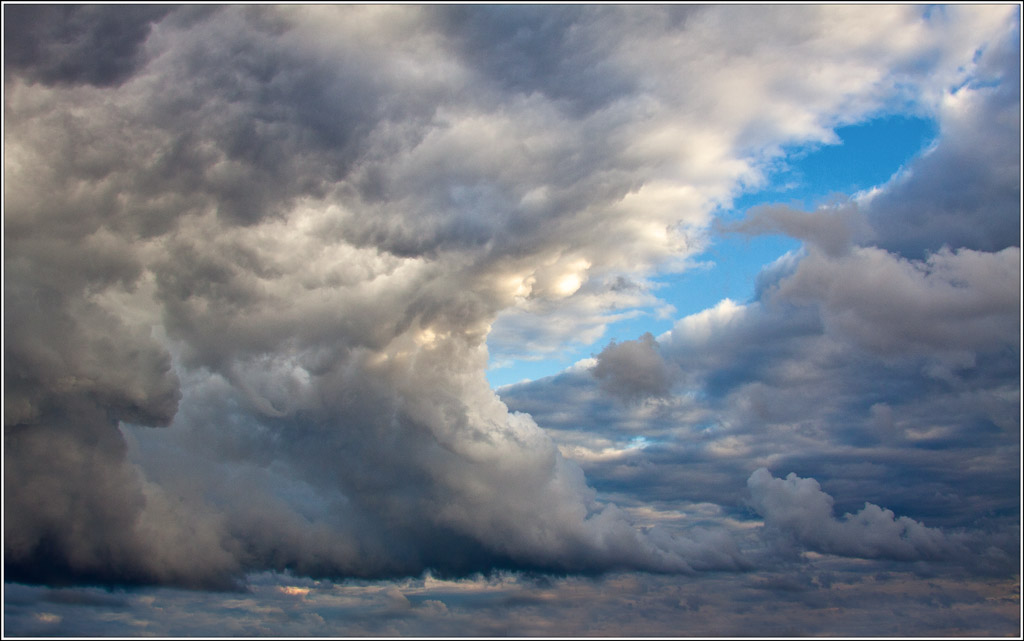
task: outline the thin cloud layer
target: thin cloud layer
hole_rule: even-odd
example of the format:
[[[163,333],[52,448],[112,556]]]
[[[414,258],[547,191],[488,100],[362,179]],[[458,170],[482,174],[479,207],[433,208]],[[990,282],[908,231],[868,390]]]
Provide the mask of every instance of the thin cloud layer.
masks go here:
[[[977,431],[974,464],[1009,441],[1018,338],[1019,246],[961,242],[924,258],[898,254],[877,212],[913,220],[886,200],[935,178],[988,115],[1010,109],[1005,90],[954,84],[1005,70],[1013,7],[813,7],[306,7],[179,7],[114,16],[115,8],[5,8],[5,30],[53,37],[5,39],[5,568],[8,580],[42,583],[158,584],[221,588],[267,570],[318,578],[380,578],[493,571],[689,573],[753,568],[747,530],[739,527],[745,478],[766,460],[781,464],[839,434],[843,447],[865,446],[854,433],[870,419],[873,439],[898,449],[916,438],[936,447],[913,464],[933,467],[966,432]],[[953,98],[961,106],[949,140],[861,208],[879,244],[777,211],[767,218],[810,245],[766,272],[758,300],[682,319],[669,336],[614,343],[596,356],[594,368],[496,394],[483,377],[488,359],[551,352],[574,336],[598,341],[607,323],[660,303],[649,278],[681,269],[708,244],[714,211],[760,183],[786,146],[831,141],[834,129],[915,100],[947,122]],[[662,519],[671,486],[694,472],[726,483],[675,487],[673,498],[707,506],[708,518]],[[573,430],[582,450],[596,452],[591,436],[607,438],[607,453],[588,459],[563,453]],[[618,418],[659,442],[622,448]],[[986,475],[971,467],[961,474],[966,496],[982,496]],[[1000,234],[1010,207],[1002,202],[987,214]],[[621,461],[663,456],[654,468],[623,469]],[[768,443],[780,432],[799,447],[782,454]],[[560,416],[533,403],[546,394],[558,395]],[[1010,503],[1001,495],[991,499],[1002,529]],[[1004,167],[1010,157],[995,150],[982,160]],[[872,511],[857,518],[883,529],[885,519]],[[638,489],[645,473],[658,477],[647,495]],[[863,502],[853,486],[835,497]],[[969,179],[964,198],[985,192]]]
[[[117,593],[86,587],[55,589],[39,586],[7,585],[5,595],[5,629],[38,635],[137,636],[141,632],[164,636],[202,636],[212,629],[235,636],[337,636],[340,631],[352,636],[481,636],[552,637],[581,635],[671,637],[686,634],[708,636],[748,636],[753,629],[764,635],[795,636],[802,634],[871,636],[883,628],[907,636],[995,636],[1013,628],[1020,612],[1011,581],[993,583],[964,577],[920,579],[892,565],[866,575],[862,561],[820,557],[799,573],[713,573],[697,581],[664,575],[616,574],[600,577],[532,577],[502,574],[449,581],[429,575],[387,583],[352,581],[335,583],[267,573],[253,576],[249,592],[215,594],[162,589],[158,598],[135,591]]]

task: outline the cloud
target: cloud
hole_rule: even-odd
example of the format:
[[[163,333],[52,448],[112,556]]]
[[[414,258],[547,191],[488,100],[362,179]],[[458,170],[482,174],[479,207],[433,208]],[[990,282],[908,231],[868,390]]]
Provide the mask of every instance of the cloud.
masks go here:
[[[142,46],[148,35],[150,24],[161,18],[171,9],[157,6],[130,6],[121,12],[113,13],[94,6],[44,6],[18,5],[5,10],[5,64],[22,74],[48,84],[63,83],[87,83],[99,86],[116,86],[131,76],[144,62]]]
[[[870,229],[856,207],[840,205],[822,209],[813,213],[804,212],[780,205],[761,205],[749,210],[745,219],[726,229],[733,231],[751,234],[780,233],[805,241],[809,245],[818,248],[830,257],[838,256],[848,252],[858,239],[870,233]]]
[[[785,479],[775,478],[766,468],[758,468],[747,481],[753,506],[764,518],[767,527],[776,528],[792,536],[800,543],[815,551],[864,558],[890,558],[902,560],[932,559],[952,555],[958,548],[941,530],[929,528],[908,517],[896,517],[893,512],[870,503],[865,503],[863,508],[855,514],[847,514],[841,520],[833,517],[833,498],[822,491],[817,481],[811,478],[801,478],[791,472]]]
[[[560,355],[567,345],[592,345],[603,336],[609,324],[650,314],[649,308],[654,307],[658,315],[670,313],[671,306],[657,298],[649,284],[634,282],[622,276],[597,282],[581,282],[581,277],[586,278],[586,271],[569,271],[556,280],[539,286],[563,292],[543,298],[516,296],[517,306],[503,311],[495,321],[488,336],[488,349],[493,359],[520,359],[527,360]],[[520,291],[532,292],[539,287],[535,277],[531,277],[520,286]],[[543,325],[538,325],[538,319],[544,319]],[[564,292],[573,290],[567,297]]]
[[[608,38],[602,24],[611,16],[603,11],[567,6],[551,8],[532,7],[526,8],[492,7],[480,10],[463,7],[448,7],[438,13],[437,20],[443,33],[464,58],[471,59],[481,82],[493,87],[497,94],[528,94],[539,91],[555,104],[577,117],[586,116],[635,91],[637,78],[607,59],[615,50],[615,38]],[[675,22],[684,19],[689,8],[677,7],[662,12]]]
[[[713,503],[721,508],[710,520],[736,533],[755,565],[775,562],[751,552],[759,544],[741,534],[743,490],[753,468],[794,469],[803,477],[822,479],[831,495],[800,480],[798,489],[771,495],[779,505],[762,503],[783,530],[814,550],[880,559],[941,559],[958,562],[979,575],[1004,575],[1018,557],[1019,467],[1019,197],[1019,155],[972,143],[1006,135],[1004,115],[1020,109],[1013,62],[1004,52],[1015,43],[1012,24],[980,50],[970,75],[935,97],[942,134],[935,147],[874,193],[805,213],[779,206],[755,208],[739,226],[746,233],[786,233],[804,241],[804,246],[766,266],[758,277],[753,299],[740,303],[730,300],[678,320],[649,350],[679,375],[656,406],[612,404],[592,362],[550,378],[501,388],[509,408],[529,413],[550,432],[566,455],[580,462],[594,488],[627,509],[685,510],[680,501]],[[964,203],[947,219],[928,216],[942,203]],[[983,197],[992,177],[1012,175],[991,198]],[[947,180],[960,164],[985,167]],[[958,232],[971,227],[990,240],[970,240]],[[860,526],[872,536],[856,542],[850,532]],[[958,136],[969,128],[978,129],[976,138]],[[833,510],[852,515],[845,520],[834,519]],[[966,107],[959,111],[947,109],[951,100]],[[903,228],[917,230],[901,242]],[[931,186],[911,193],[907,185]],[[762,478],[758,488],[775,487]]]
[[[597,357],[597,362],[591,371],[599,381],[601,389],[625,401],[638,400],[649,397],[663,397],[669,394],[674,374],[658,353],[658,345],[651,333],[646,333],[640,339],[618,343],[612,341]]]
[[[867,198],[864,208],[877,235],[876,245],[909,257],[919,258],[944,246],[993,252],[1019,244],[1020,228],[1020,183],[1017,168],[1020,164],[1019,132],[1020,56],[1014,44],[1019,38],[1019,23],[1007,23],[1007,33],[978,49],[976,75],[942,98],[938,111],[941,126],[940,139],[934,147],[891,180],[882,191]]]
[[[804,241],[833,257],[856,245],[872,245],[911,259],[923,259],[945,247],[956,250],[962,248],[993,252],[1019,244],[1019,217],[1020,183],[1015,168],[1020,165],[1019,132],[1020,60],[1014,44],[1019,38],[1019,25],[1012,21],[1006,23],[1002,32],[977,47],[969,74],[950,83],[950,90],[939,95],[928,109],[941,125],[940,136],[931,148],[895,173],[888,182],[844,201],[823,205],[813,212],[801,212],[780,204],[760,205],[751,209],[744,220],[723,229],[751,234],[782,233]]]
[[[163,636],[200,636],[212,628],[240,636],[329,636],[342,628],[356,636],[455,636],[469,632],[481,636],[570,636],[581,633],[598,636],[675,636],[683,628],[697,636],[745,636],[755,632],[788,636],[854,634],[868,636],[880,629],[892,629],[911,637],[942,633],[976,636],[1011,635],[1020,624],[1013,580],[995,583],[968,578],[918,577],[907,571],[907,564],[893,564],[881,571],[864,573],[864,561],[821,556],[805,569],[762,573],[714,573],[696,581],[665,575],[615,574],[598,577],[542,577],[505,574],[452,580],[431,576],[383,583],[358,581],[332,582],[261,573],[252,577],[249,593],[199,593],[166,588],[152,592],[131,591],[113,601],[104,589],[83,587],[56,590],[10,583],[5,588],[5,626],[12,634],[130,636],[143,632]]]
[[[929,22],[916,7],[883,8],[885,20],[849,8],[800,10],[566,8],[562,9],[372,6],[186,8],[114,18],[114,9],[5,10],[5,28],[34,35],[7,40],[5,88],[5,569],[10,580],[48,583],[157,584],[224,588],[250,573],[270,570],[314,577],[396,577],[435,571],[456,576],[499,569],[594,573],[622,570],[680,573],[750,567],[719,514],[709,523],[639,529],[628,510],[605,501],[533,416],[510,410],[484,378],[490,332],[542,349],[576,334],[596,341],[607,321],[657,304],[651,277],[682,268],[706,243],[714,210],[763,176],[784,145],[827,140],[838,123],[856,121],[902,101],[909,86],[926,97],[971,57],[962,47],[1003,33],[1006,10],[964,11],[964,22]],[[809,404],[805,393],[767,394],[759,377],[779,371],[787,383],[821,370],[796,371],[790,347],[824,368],[844,327],[827,314],[859,293],[806,283],[800,262],[765,282],[765,304],[734,305],[682,322],[671,339],[618,342],[596,359],[601,381],[629,397],[660,395],[664,425],[693,404],[668,402],[673,366],[693,359],[679,381],[701,386],[716,410],[735,399],[733,442],[709,439],[700,446],[722,460],[759,447],[750,417],[769,417],[776,428]],[[935,255],[925,276],[886,254],[854,248],[833,258],[903,274],[906,287],[939,290],[913,310],[918,317],[971,307],[925,347],[954,336],[981,370],[1005,337],[971,338],[978,328],[1001,334],[1009,324],[1005,295],[980,308],[1008,281],[1012,252],[995,257],[963,251]],[[1003,416],[1000,386],[955,371],[950,379],[972,408]],[[904,434],[925,428],[888,395],[874,393],[870,403],[889,403]],[[594,379],[584,371],[565,379],[584,393]],[[973,293],[976,284],[994,276],[1002,284]],[[661,409],[624,405],[616,416]],[[793,315],[768,307],[769,292],[779,300]],[[899,319],[868,317],[888,331]],[[796,73],[809,60],[819,61],[813,74]],[[862,355],[847,350],[842,364],[857,364]]]
[[[829,333],[850,338],[878,354],[921,353],[972,353],[1017,345],[1016,330],[1019,326],[1020,248],[1012,247],[993,253],[968,250],[941,250],[924,261],[909,261],[875,248],[859,248],[847,257],[832,261],[812,251],[800,264],[795,272],[765,294],[767,302],[784,301],[797,303],[813,301],[821,306],[822,317]]]

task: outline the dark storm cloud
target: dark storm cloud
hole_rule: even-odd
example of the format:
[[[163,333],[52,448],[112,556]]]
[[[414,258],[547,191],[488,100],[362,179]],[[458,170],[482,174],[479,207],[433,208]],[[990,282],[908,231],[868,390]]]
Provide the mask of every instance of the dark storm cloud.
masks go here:
[[[46,84],[71,83],[86,83],[99,86],[115,86],[125,81],[145,62],[143,47],[152,23],[159,20],[173,8],[162,6],[124,6],[117,13],[96,5],[9,5],[4,8],[4,51],[8,74],[13,71]]]

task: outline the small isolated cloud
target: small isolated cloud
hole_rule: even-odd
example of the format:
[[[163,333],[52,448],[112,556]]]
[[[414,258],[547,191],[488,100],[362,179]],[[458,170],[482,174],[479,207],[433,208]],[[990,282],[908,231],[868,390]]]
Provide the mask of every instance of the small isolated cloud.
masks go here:
[[[664,397],[669,394],[674,377],[673,369],[662,357],[659,352],[659,346],[652,334],[647,333],[636,340],[617,343],[613,341],[596,357],[597,361],[591,372],[598,381],[601,389],[626,402],[636,401],[651,397]]]
[[[753,508],[764,517],[766,527],[779,531],[794,538],[798,543],[813,551],[850,557],[891,559],[908,561],[946,558],[960,549],[941,530],[927,527],[912,519],[902,516],[898,517],[890,510],[868,503],[856,514],[847,514],[839,519],[833,516],[833,498],[822,490],[818,482],[812,478],[801,478],[792,472],[784,479],[776,478],[765,468],[759,468],[747,480]]]

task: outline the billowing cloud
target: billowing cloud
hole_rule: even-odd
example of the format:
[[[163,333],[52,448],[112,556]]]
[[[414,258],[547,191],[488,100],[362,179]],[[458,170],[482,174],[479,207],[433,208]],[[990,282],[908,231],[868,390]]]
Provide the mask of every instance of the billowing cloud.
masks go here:
[[[867,502],[861,510],[838,519],[833,516],[833,500],[813,478],[801,478],[791,472],[785,479],[775,478],[766,468],[759,468],[749,478],[747,484],[751,494],[752,505],[765,519],[766,526],[777,529],[815,551],[841,555],[868,558],[892,558],[902,560],[938,558],[952,554],[957,546],[940,530],[929,528],[906,516],[896,517],[892,511]]]
[[[997,252],[980,252],[968,249],[953,251],[943,249],[920,261],[907,260],[876,248],[858,248],[849,257],[829,259],[814,251],[801,261],[795,272],[764,293],[767,305],[814,302],[820,306],[822,319],[831,333],[848,338],[879,354],[948,353],[971,354],[1020,344],[1015,330],[1019,327],[1020,248],[1010,247]]]
[[[785,146],[830,141],[836,128],[917,99],[926,110],[947,102],[947,87],[987,67],[1008,29],[1013,8],[833,7],[567,7],[550,11],[527,7],[291,6],[158,9],[115,16],[115,8],[5,9],[5,41],[5,569],[9,580],[48,583],[152,583],[216,588],[265,569],[317,578],[463,575],[503,568],[561,572],[641,571],[675,573],[750,568],[740,496],[753,459],[784,456],[766,444],[779,435],[806,442],[871,421],[881,442],[940,444],[975,428],[979,444],[1004,444],[1013,424],[1008,352],[1019,347],[1011,304],[1018,248],[975,243],[912,258],[842,231],[846,218],[808,220],[776,209],[762,221],[809,241],[807,254],[787,258],[765,275],[758,301],[723,305],[680,321],[669,336],[618,342],[563,379],[582,400],[602,389],[627,399],[656,396],[658,403],[616,403],[609,416],[633,420],[630,440],[654,423],[662,440],[624,442],[605,424],[577,436],[593,463],[579,463],[557,439],[582,410],[563,404],[561,420],[495,395],[484,378],[491,343],[507,356],[554,350],[572,336],[597,341],[609,321],[659,306],[652,276],[684,269],[707,244],[715,210],[764,180]],[[1006,95],[967,85],[955,96],[984,114]],[[647,510],[633,491],[645,473],[658,477]],[[873,213],[899,185],[872,199],[865,219],[884,237]],[[974,468],[964,471],[966,495],[983,494]],[[668,497],[684,500],[695,516],[674,517]],[[881,287],[861,287],[849,274],[878,277]],[[899,299],[907,315],[871,307]],[[685,483],[689,460],[706,485]],[[923,159],[912,180],[928,180],[930,165]],[[621,465],[660,457],[663,466]],[[890,381],[921,394],[892,393]],[[913,329],[940,317],[928,334]],[[937,396],[953,406],[927,409]],[[388,608],[409,605],[391,594]]]
[[[21,74],[47,84],[66,83],[87,83],[100,86],[116,85],[130,77],[143,62],[142,46],[148,36],[151,23],[157,21],[170,10],[161,6],[129,6],[115,13],[96,6],[64,5],[60,6],[18,5],[5,10],[5,65]]]
[[[896,176],[880,192],[867,194],[862,205],[876,233],[875,245],[909,257],[921,258],[944,247],[996,251],[1019,244],[1020,161],[1020,72],[1019,35],[1011,33],[1009,37],[996,40],[979,49],[977,75],[942,98],[938,112],[941,130],[938,144]]]
[[[548,427],[564,454],[580,462],[593,486],[625,508],[668,522],[704,520],[737,530],[744,518],[744,488],[751,479],[771,538],[782,532],[814,551],[879,559],[956,561],[976,573],[1006,576],[1019,559],[1019,513],[1020,345],[1019,155],[1013,145],[980,142],[1017,130],[1006,119],[1020,111],[1016,60],[1005,54],[1017,37],[1013,28],[976,54],[979,77],[954,85],[934,103],[942,134],[932,148],[876,190],[804,212],[780,205],[756,207],[729,232],[784,233],[803,241],[803,247],[762,268],[751,301],[728,300],[680,319],[647,350],[676,373],[671,392],[654,403],[626,406],[608,400],[607,376],[597,379],[597,358],[552,377],[501,389],[503,401]],[[757,468],[796,470],[793,482],[750,474]],[[854,541],[855,528],[869,529],[870,537]],[[611,354],[627,343],[614,342],[606,351]]]

